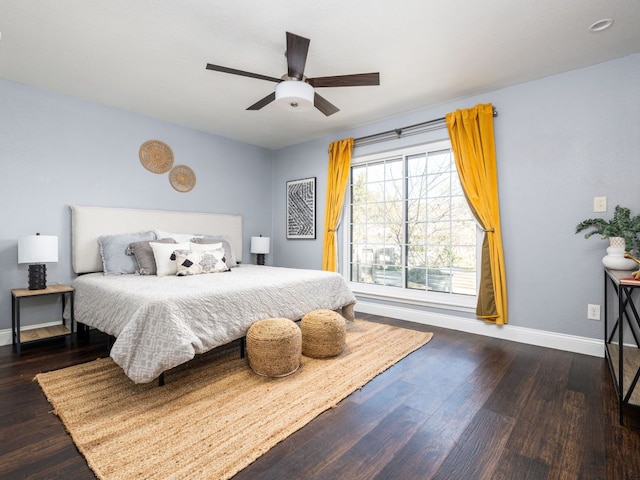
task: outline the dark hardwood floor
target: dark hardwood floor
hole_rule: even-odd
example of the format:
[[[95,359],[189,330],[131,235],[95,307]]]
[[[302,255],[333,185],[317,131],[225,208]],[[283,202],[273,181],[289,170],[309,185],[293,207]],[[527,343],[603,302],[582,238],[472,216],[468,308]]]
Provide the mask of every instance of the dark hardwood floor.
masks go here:
[[[597,358],[367,315],[357,317],[435,333],[430,343],[412,354],[266,453],[233,479],[254,479],[531,479],[640,479],[640,408],[625,409],[625,426],[619,426],[617,403],[605,359]],[[24,347],[21,358],[16,357],[10,346],[0,347],[0,479],[93,479],[93,475],[33,378],[38,373],[92,360],[106,354],[106,337],[93,333],[91,342],[70,347],[61,341]]]

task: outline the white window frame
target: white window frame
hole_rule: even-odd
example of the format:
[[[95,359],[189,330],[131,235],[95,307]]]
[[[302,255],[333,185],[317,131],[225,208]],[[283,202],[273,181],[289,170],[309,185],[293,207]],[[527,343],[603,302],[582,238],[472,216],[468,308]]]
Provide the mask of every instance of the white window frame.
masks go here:
[[[477,295],[467,295],[418,290],[374,284],[368,284],[351,281],[350,251],[351,199],[351,188],[347,189],[343,206],[341,246],[342,255],[341,270],[343,276],[354,293],[360,297],[391,301],[399,301],[403,303],[456,311],[475,313],[477,301]],[[430,142],[411,147],[404,147],[352,158],[351,166],[387,159],[396,156],[406,156],[452,148],[449,140]],[[484,234],[480,226],[476,224],[476,285],[479,285],[482,243]],[[352,180],[350,166],[349,187]]]

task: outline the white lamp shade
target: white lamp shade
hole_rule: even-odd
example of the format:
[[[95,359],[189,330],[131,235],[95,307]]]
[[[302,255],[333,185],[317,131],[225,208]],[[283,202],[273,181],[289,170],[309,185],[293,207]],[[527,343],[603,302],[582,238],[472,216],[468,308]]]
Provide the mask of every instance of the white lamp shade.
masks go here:
[[[58,262],[58,237],[47,235],[31,235],[18,238],[18,263],[45,263]]]
[[[286,80],[277,84],[275,92],[276,96],[276,103],[287,110],[296,111],[305,111],[314,107],[314,91],[312,86],[304,81],[290,80]]]
[[[260,254],[268,254],[270,246],[270,237],[265,237],[260,236],[258,237],[251,237],[251,253]]]

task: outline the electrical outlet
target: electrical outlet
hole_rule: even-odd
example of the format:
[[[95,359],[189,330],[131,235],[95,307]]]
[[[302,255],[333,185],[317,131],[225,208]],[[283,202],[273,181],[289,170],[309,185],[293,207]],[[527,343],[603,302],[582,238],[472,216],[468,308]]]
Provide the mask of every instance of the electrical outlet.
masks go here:
[[[591,320],[600,320],[600,305],[592,304],[588,304],[588,307],[587,318]]]

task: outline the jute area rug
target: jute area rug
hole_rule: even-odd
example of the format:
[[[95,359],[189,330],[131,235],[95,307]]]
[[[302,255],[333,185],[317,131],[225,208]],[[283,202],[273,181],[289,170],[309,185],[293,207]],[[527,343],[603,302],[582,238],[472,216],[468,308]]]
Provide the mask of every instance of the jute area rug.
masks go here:
[[[296,373],[284,378],[265,378],[252,373],[246,360],[239,358],[238,349],[228,349],[217,356],[203,355],[183,366],[166,373],[166,386],[158,388],[157,384],[134,385],[109,358],[37,375],[36,379],[92,470],[101,479],[229,479],[275,445],[404,357],[428,342],[432,334],[356,320],[348,323],[346,349],[340,356],[328,359],[312,359],[303,356],[300,368]]]

